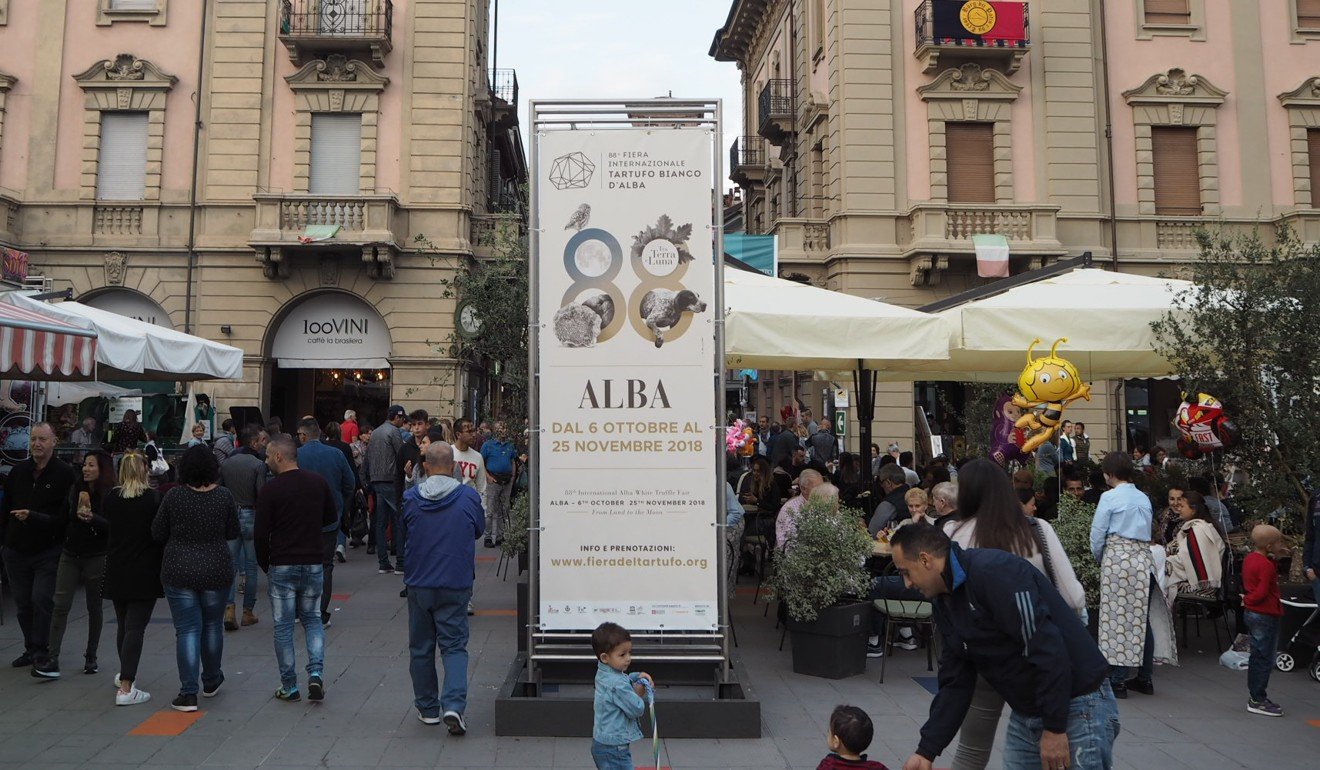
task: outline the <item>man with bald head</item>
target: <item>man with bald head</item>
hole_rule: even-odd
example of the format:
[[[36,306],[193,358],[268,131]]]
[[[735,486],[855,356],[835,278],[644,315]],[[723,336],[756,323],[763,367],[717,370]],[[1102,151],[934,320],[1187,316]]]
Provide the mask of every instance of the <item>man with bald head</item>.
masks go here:
[[[776,520],[776,546],[782,550],[787,548],[791,539],[796,535],[796,517],[815,489],[825,483],[825,479],[820,472],[814,469],[805,469],[798,476],[798,486],[800,493],[791,499],[782,506]]]
[[[1243,592],[1242,596],[1243,618],[1251,637],[1247,680],[1249,693],[1247,712],[1272,717],[1284,716],[1281,707],[1267,698],[1266,690],[1275,657],[1280,621],[1283,614],[1278,581],[1278,572],[1274,559],[1284,551],[1281,532],[1273,526],[1262,524],[1252,528],[1251,539],[1255,549],[1244,558],[1242,570]]]
[[[442,441],[429,444],[423,456],[426,478],[404,494],[401,517],[407,531],[405,563],[409,621],[410,671],[419,721],[432,726],[443,721],[451,735],[464,735],[467,729],[463,716],[467,701],[468,635],[467,609],[474,582],[475,544],[486,529],[481,498],[477,491],[454,478],[454,453],[450,445]],[[438,646],[444,671],[444,690],[440,693],[434,661]]]
[[[281,681],[275,697],[284,701],[300,701],[293,638],[295,617],[302,625],[306,639],[308,698],[317,702],[324,698],[325,685],[323,675],[325,637],[321,611],[321,598],[324,583],[322,531],[338,521],[337,494],[320,474],[298,467],[299,450],[293,439],[286,436],[271,440],[267,448],[266,463],[274,477],[263,485],[258,493],[254,526],[254,545],[258,564],[267,574],[274,626],[274,644]]]

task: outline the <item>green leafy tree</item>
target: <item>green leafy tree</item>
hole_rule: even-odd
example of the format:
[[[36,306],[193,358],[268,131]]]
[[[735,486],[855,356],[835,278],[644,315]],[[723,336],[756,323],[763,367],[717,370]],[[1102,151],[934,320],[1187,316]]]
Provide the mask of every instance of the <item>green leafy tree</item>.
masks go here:
[[[475,258],[442,254],[424,234],[414,238],[419,248],[430,256],[433,263],[443,262],[453,269],[453,278],[441,278],[442,296],[473,307],[480,322],[480,331],[472,338],[463,337],[455,329],[442,340],[429,342],[435,352],[484,367],[490,372],[500,390],[499,413],[493,416],[508,420],[515,429],[526,421],[528,401],[528,351],[529,303],[528,244],[525,217],[517,212],[495,216],[493,229],[486,232],[491,252],[489,257]],[[445,375],[432,383],[442,387],[452,385],[452,375]]]
[[[1306,248],[1287,227],[1281,227],[1273,244],[1262,239],[1259,233],[1238,236],[1199,232],[1200,254],[1183,276],[1195,282],[1192,290],[1174,299],[1176,310],[1152,325],[1157,339],[1156,350],[1168,358],[1190,393],[1204,392],[1218,397],[1241,432],[1241,442],[1216,458],[1220,469],[1231,464],[1246,474],[1247,482],[1235,488],[1234,499],[1252,519],[1278,515],[1285,531],[1297,532],[1309,497],[1306,486],[1320,468],[1320,433],[1314,425],[1320,402],[1320,247]]]
[[[799,622],[809,622],[816,619],[820,611],[836,604],[846,597],[864,597],[872,579],[864,567],[865,559],[871,555],[872,540],[864,525],[862,511],[846,508],[836,509],[831,501],[808,499],[795,516],[796,532],[783,552],[776,555],[772,580],[775,595],[785,603],[789,618]]]

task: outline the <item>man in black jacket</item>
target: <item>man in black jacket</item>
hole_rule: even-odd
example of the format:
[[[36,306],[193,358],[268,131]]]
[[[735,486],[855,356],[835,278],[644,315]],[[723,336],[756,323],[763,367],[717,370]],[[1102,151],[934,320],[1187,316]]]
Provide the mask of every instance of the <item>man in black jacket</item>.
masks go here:
[[[19,463],[12,469],[4,485],[3,508],[0,518],[0,539],[3,543],[3,559],[17,608],[17,616],[24,639],[25,651],[11,663],[14,668],[27,667],[47,652],[57,568],[65,533],[67,498],[76,477],[69,465],[54,457],[55,435],[51,424],[42,422],[33,425],[29,432],[30,458]]]
[[[1013,711],[1003,752],[1005,768],[1106,770],[1112,766],[1112,748],[1119,729],[1117,705],[1108,682],[1108,664],[1080,621],[1043,573],[1016,555],[993,549],[962,549],[927,524],[911,524],[897,530],[891,541],[894,565],[908,587],[917,589],[933,602],[936,625],[944,637],[939,670],[939,686],[915,754],[904,764],[904,770],[930,770],[933,760],[955,737],[969,708],[979,674],[1003,697]]]

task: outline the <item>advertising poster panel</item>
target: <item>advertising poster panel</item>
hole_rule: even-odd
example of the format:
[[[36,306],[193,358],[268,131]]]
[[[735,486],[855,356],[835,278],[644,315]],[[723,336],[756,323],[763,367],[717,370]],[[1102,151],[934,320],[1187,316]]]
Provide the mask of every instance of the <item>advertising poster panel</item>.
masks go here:
[[[609,619],[634,630],[711,630],[719,627],[718,608],[717,448],[715,444],[715,270],[713,262],[713,132],[706,128],[545,131],[538,136],[539,302],[539,465],[539,616],[543,630],[588,630]]]

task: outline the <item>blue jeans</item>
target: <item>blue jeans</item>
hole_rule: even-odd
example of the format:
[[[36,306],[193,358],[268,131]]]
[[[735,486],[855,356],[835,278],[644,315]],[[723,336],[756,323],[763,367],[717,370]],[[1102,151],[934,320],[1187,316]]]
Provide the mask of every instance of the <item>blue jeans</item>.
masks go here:
[[[1070,757],[1069,770],[1111,770],[1113,755],[1113,745],[1120,731],[1118,709],[1110,684],[1106,681],[1094,692],[1070,700],[1067,733]],[[1039,746],[1043,731],[1042,718],[1029,717],[1013,711],[1008,725],[1003,753],[1005,770],[1038,770],[1042,767]]]
[[[410,670],[416,707],[423,716],[440,716],[440,710],[463,713],[466,707],[469,627],[466,609],[473,590],[408,587]],[[439,695],[434,653],[439,646],[444,673],[444,692]]]
[[[404,544],[406,537],[402,531],[399,504],[396,486],[392,482],[372,482],[371,486],[376,499],[374,528],[379,567],[383,568],[390,563],[388,541],[386,537],[386,526],[392,527],[394,535],[394,545],[397,552],[397,562],[402,568],[404,557]]]
[[[245,583],[243,603],[244,610],[254,610],[257,601],[258,569],[254,544],[254,531],[255,509],[240,507],[238,515],[240,530],[240,538],[228,542],[235,569],[235,578],[228,595],[228,604],[235,604],[238,581],[238,573],[243,572]]]
[[[287,689],[297,688],[296,659],[293,641],[295,616],[301,623],[304,630],[308,659],[306,670],[309,676],[323,672],[325,638],[320,605],[322,589],[323,568],[320,564],[271,566],[268,576],[268,586],[274,626],[274,646],[282,684]]]
[[[609,746],[592,740],[591,754],[597,770],[633,770],[633,763],[629,745],[615,746]]]
[[[199,670],[203,684],[214,684],[222,679],[221,661],[223,649],[223,622],[226,594],[223,589],[200,591],[166,585],[164,591],[170,610],[176,634],[176,660],[181,683],[180,695],[197,695]]]
[[[1263,701],[1267,698],[1266,690],[1275,659],[1280,618],[1244,610],[1243,618],[1251,636],[1248,672],[1248,686],[1250,698],[1255,701]]]

